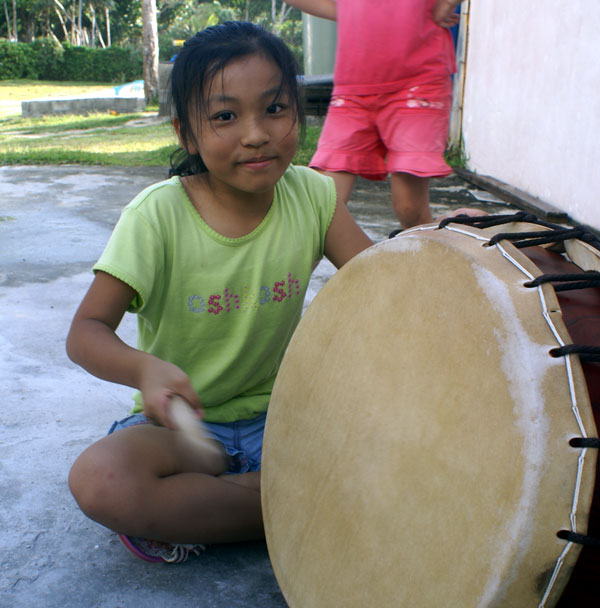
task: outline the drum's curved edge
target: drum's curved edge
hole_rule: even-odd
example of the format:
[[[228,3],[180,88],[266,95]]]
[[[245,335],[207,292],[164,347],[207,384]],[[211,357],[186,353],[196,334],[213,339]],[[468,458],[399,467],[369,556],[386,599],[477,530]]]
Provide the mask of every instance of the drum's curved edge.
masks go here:
[[[600,251],[588,243],[574,239],[565,240],[565,248],[569,256],[578,266],[584,270],[591,270],[600,271]]]
[[[589,425],[594,427],[586,430],[582,419],[575,389],[574,373],[573,366],[581,367],[578,357],[571,355],[563,357],[569,384],[569,391],[571,398],[571,411],[583,438],[597,436],[598,432],[592,420]],[[567,241],[566,246],[567,252],[581,268],[600,269],[600,258],[595,250],[584,243]],[[570,517],[571,532],[577,533],[577,511],[580,500],[580,488],[584,465],[596,468],[596,461],[592,458],[590,463],[586,464],[587,448],[583,448],[579,456]],[[552,573],[540,602],[537,608],[544,608],[553,592],[557,580],[569,552],[581,549],[569,540],[557,560]],[[510,263],[518,269],[531,281],[534,277],[525,267],[523,263],[527,258],[523,253],[508,241],[500,241],[494,245]],[[537,286],[543,317],[554,336],[559,346],[566,346],[557,325],[562,322],[562,317],[553,317],[550,313],[545,291],[542,285]],[[484,241],[489,241],[488,232],[473,228],[449,224],[444,229],[460,233]]]
[[[581,374],[581,365],[577,356],[569,355],[563,358],[569,385],[569,393],[571,397],[571,410],[582,437],[597,436],[598,432],[592,419],[586,429],[581,416],[578,398],[575,390],[574,367],[578,368]],[[441,229],[461,234],[488,244],[492,235],[498,232],[520,232],[528,222],[513,222],[501,227],[488,228],[484,230],[474,227],[461,224],[447,224]],[[537,289],[544,319],[555,338],[558,346],[566,346],[561,336],[568,333],[562,322],[562,315],[553,315],[547,299],[554,291],[548,291],[545,285],[538,285]],[[538,608],[544,608],[551,596],[556,595],[555,600],[559,599],[562,589],[554,589],[567,557],[573,551],[579,552],[581,548],[569,540],[557,559]],[[595,458],[587,458],[588,448],[583,448],[578,459],[576,480],[573,490],[573,498],[570,516],[571,532],[577,533],[577,512],[581,502],[580,489],[584,466],[593,468],[595,474],[596,462]],[[585,243],[566,241],[565,247],[568,255],[573,255],[573,261],[584,269],[600,269],[600,260],[597,251]],[[532,264],[526,256],[508,240],[502,240],[493,245],[497,250],[530,281],[537,277],[526,268]],[[436,223],[405,230],[398,238],[403,238],[440,229]],[[543,231],[551,229],[541,226],[535,228]],[[370,248],[359,255],[369,255]]]

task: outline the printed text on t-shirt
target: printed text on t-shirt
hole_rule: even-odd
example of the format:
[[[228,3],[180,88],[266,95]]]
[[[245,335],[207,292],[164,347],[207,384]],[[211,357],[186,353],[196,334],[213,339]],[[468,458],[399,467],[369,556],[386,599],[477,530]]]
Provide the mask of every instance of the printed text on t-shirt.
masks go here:
[[[256,291],[251,291],[248,286],[244,286],[241,291],[225,288],[223,293],[212,294],[207,297],[195,294],[188,297],[188,308],[190,312],[195,313],[207,312],[215,315],[236,310],[248,311],[253,309],[257,309],[269,302],[278,303],[294,296],[301,295],[300,283],[299,279],[292,278],[291,272],[287,274],[287,280],[275,281],[272,287],[263,285]]]

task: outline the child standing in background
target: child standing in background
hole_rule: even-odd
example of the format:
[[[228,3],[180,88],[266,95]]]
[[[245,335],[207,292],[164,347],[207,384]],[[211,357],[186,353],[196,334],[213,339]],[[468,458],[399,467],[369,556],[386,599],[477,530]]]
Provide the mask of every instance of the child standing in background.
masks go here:
[[[289,4],[316,16],[337,21],[337,43],[333,92],[317,150],[309,165],[334,178],[341,201],[348,203],[356,175],[373,180],[385,180],[390,173],[392,207],[403,229],[433,221],[429,203],[429,178],[449,175],[451,170],[444,160],[452,98],[452,74],[456,71],[454,45],[448,28],[459,22],[454,10],[463,0],[332,0],[286,0]]]
[[[230,22],[201,31],[184,45],[173,66],[171,88],[175,113],[173,124],[182,147],[180,156],[173,161],[172,178],[145,189],[125,208],[103,254],[94,267],[95,277],[73,320],[66,346],[71,359],[98,377],[138,389],[132,416],[114,424],[108,435],[87,448],[74,463],[69,478],[70,489],[85,515],[115,531],[130,550],[146,561],[180,562],[207,543],[248,540],[264,537],[260,493],[260,461],[265,416],[275,377],[285,350],[298,321],[311,272],[323,254],[338,268],[371,244],[343,204],[336,204],[335,182],[309,168],[291,166],[303,117],[298,95],[296,64],[282,40],[249,23]],[[173,429],[169,400],[178,394],[203,416],[209,431],[224,447],[229,458],[209,463],[188,450]],[[122,342],[115,332],[126,310],[138,315],[138,344],[136,349]]]

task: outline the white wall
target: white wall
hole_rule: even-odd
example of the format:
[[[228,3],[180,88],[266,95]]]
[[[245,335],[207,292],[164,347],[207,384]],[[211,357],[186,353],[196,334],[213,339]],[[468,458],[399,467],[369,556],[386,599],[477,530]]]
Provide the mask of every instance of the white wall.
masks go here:
[[[576,221],[600,229],[600,13],[598,0],[471,0],[462,6],[470,12],[465,64],[465,77],[462,113],[462,130],[468,170],[493,177],[543,200],[566,212]]]

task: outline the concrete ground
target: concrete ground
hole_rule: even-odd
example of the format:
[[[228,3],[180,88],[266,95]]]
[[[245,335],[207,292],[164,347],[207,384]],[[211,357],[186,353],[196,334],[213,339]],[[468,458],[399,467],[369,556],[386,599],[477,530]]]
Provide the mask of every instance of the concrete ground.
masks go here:
[[[14,608],[35,606],[69,608],[185,607],[193,604],[205,608],[274,608],[286,606],[272,571],[264,542],[209,547],[204,554],[180,565],[147,564],[128,552],[113,533],[89,520],[80,512],[70,494],[65,480],[72,462],[84,448],[103,435],[114,420],[125,416],[129,408],[131,389],[106,383],[91,376],[67,360],[64,344],[70,321],[90,282],[90,268],[102,250],[123,206],[142,188],[166,176],[164,168],[48,167],[0,167],[0,384],[3,398],[0,416],[0,607]],[[387,184],[358,181],[350,205],[354,216],[375,241],[384,239],[397,225],[390,208]],[[431,204],[436,215],[459,206],[478,206],[492,212],[515,210],[458,178],[454,177],[434,181]],[[316,269],[306,300],[313,297],[334,270],[325,261]],[[134,344],[135,322],[129,314],[118,331],[124,339]]]

